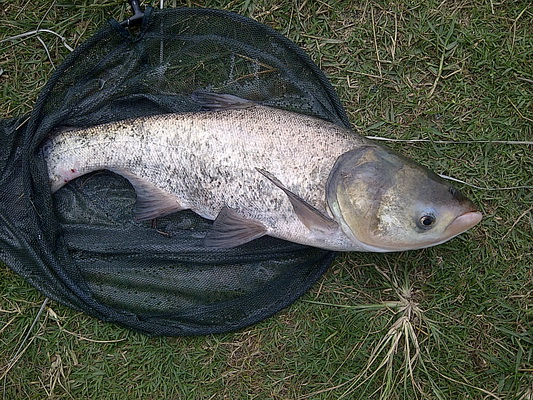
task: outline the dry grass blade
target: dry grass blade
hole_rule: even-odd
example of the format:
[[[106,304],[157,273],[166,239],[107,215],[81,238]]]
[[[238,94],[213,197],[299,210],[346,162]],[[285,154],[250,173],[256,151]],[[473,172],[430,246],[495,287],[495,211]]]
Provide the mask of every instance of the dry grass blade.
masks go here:
[[[11,357],[7,365],[3,367],[3,371],[0,375],[0,380],[4,380],[6,376],[10,371],[17,363],[23,355],[26,350],[30,347],[35,337],[30,338],[30,334],[31,335],[35,326],[39,320],[49,301],[47,297],[41,305],[39,310],[32,323],[28,328],[24,336],[22,336],[18,346],[15,352]]]
[[[67,42],[66,38],[57,33],[52,30],[46,29],[38,29],[31,31],[27,32],[0,40],[0,43],[12,41],[15,41],[19,39],[27,38],[33,36],[37,36],[37,38],[46,49],[47,49],[45,42],[40,38],[39,33],[48,33],[52,34],[56,36],[60,39],[63,44],[65,48],[72,52],[74,50]]]
[[[408,381],[417,392],[423,393],[415,378],[416,365],[420,357],[420,347],[416,331],[421,332],[426,331],[415,324],[423,322],[423,313],[416,303],[402,295],[398,304],[398,309],[395,313],[396,319],[375,345],[365,367],[352,381],[340,398],[352,398],[354,393],[367,382],[375,378],[379,374],[383,377],[382,383],[371,396],[379,393],[379,399],[388,399],[399,383],[406,385]],[[399,368],[397,358],[402,358]],[[410,290],[403,289],[404,293],[409,294]]]

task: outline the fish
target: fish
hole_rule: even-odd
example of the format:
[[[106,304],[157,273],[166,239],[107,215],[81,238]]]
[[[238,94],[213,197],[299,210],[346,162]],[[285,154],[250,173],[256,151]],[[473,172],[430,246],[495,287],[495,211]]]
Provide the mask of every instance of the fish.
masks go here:
[[[199,111],[139,117],[82,128],[61,128],[51,134],[42,145],[41,152],[48,170],[50,189],[53,194],[73,179],[98,170],[108,170],[127,179],[137,194],[132,214],[136,221],[151,220],[189,209],[214,223],[204,239],[206,248],[222,249],[239,246],[266,235],[300,244],[335,251],[391,252],[421,249],[443,243],[471,228],[481,221],[482,215],[473,203],[446,181],[427,168],[385,146],[358,135],[355,131],[316,117],[263,105],[228,94],[196,93],[194,98],[206,108]]]

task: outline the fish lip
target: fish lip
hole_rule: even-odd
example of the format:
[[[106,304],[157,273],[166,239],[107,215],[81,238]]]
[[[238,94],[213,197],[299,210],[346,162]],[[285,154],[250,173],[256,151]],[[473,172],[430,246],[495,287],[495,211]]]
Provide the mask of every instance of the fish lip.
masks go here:
[[[477,210],[470,210],[460,215],[453,220],[446,228],[446,232],[450,234],[450,238],[460,234],[471,228],[476,225],[481,221],[482,217],[482,213]]]

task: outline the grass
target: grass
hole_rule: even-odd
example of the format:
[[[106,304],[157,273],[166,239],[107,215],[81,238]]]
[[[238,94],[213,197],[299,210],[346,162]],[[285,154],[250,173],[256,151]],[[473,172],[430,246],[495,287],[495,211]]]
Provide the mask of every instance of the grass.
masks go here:
[[[89,317],[55,303],[48,304],[29,337],[17,362],[10,363],[45,299],[6,267],[0,266],[0,392],[4,399],[376,399],[533,399],[532,190],[533,162],[531,144],[490,143],[496,141],[529,141],[533,140],[533,8],[528,1],[445,2],[375,1],[206,1],[200,5],[241,12],[277,29],[302,46],[324,70],[336,88],[354,126],[363,134],[398,139],[425,139],[429,142],[390,144],[435,170],[488,189],[525,186],[509,190],[462,189],[479,205],[485,217],[478,227],[444,245],[420,251],[385,255],[356,253],[341,255],[319,283],[304,298],[277,315],[246,330],[230,334],[192,338],[150,338]],[[129,12],[122,1],[29,1],[21,5],[5,4],[0,11],[0,40],[40,29],[53,30],[0,43],[0,117],[18,116],[30,111],[37,94],[69,50],[63,43],[75,48],[109,17],[121,19]],[[165,6],[199,6],[198,2],[165,1]]]

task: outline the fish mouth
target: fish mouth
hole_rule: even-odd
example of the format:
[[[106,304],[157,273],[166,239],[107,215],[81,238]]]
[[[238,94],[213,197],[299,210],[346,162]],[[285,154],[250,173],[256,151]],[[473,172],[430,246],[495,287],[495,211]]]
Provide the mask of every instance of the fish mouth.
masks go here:
[[[447,226],[446,231],[450,238],[460,234],[471,228],[480,222],[482,218],[482,213],[476,210],[472,210],[464,213],[460,215],[456,218]]]

